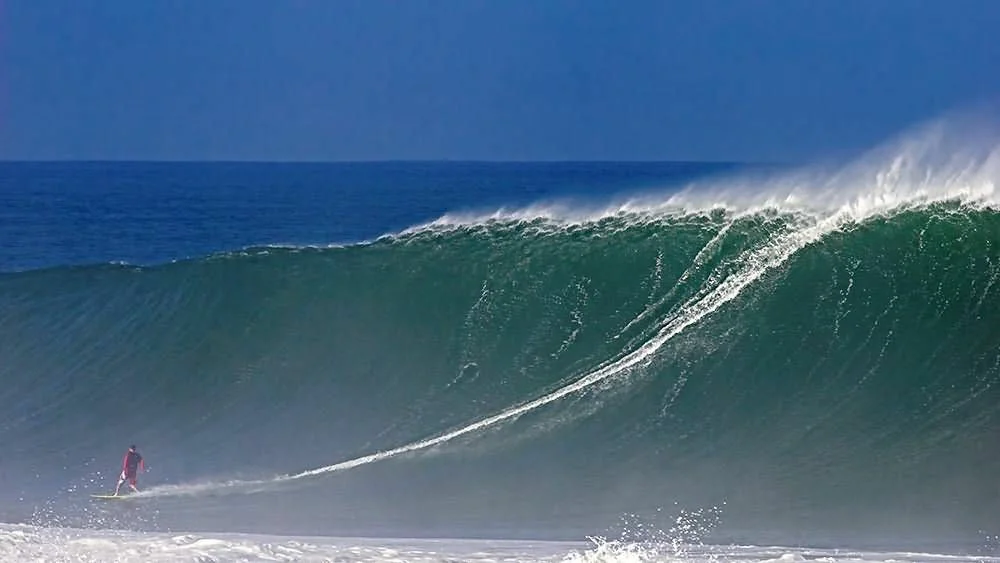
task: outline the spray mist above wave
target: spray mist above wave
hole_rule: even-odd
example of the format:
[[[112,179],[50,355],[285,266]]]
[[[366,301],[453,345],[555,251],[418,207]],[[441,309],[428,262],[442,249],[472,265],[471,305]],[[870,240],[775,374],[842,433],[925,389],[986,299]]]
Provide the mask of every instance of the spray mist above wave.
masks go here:
[[[432,222],[407,229],[404,234],[455,229],[481,224],[503,222],[544,222],[556,226],[590,223],[613,217],[623,217],[642,222],[659,218],[698,215],[720,210],[736,216],[745,216],[765,210],[809,215],[818,218],[845,214],[857,220],[901,208],[953,200],[982,205],[999,204],[997,185],[1000,175],[1000,133],[993,131],[989,121],[971,115],[946,118],[916,128],[858,157],[845,162],[834,162],[772,172],[742,172],[730,177],[715,177],[668,191],[651,192],[601,204],[564,201],[543,202],[517,209],[502,208],[484,213],[448,213]]]

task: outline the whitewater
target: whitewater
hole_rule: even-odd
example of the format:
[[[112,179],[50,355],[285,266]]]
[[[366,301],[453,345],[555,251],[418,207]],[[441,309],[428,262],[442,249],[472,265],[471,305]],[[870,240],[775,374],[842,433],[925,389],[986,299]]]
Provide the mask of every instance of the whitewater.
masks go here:
[[[966,557],[914,552],[872,552],[838,549],[815,549],[774,547],[641,544],[611,540],[595,539],[589,542],[384,539],[270,536],[230,534],[176,534],[44,529],[8,526],[0,529],[0,554],[9,560],[79,561],[84,562],[119,561],[250,561],[355,562],[372,561],[429,563],[460,561],[490,563],[526,561],[576,563],[619,561],[624,562],[685,561],[697,563],[721,561],[756,563],[781,563],[813,560],[827,562],[851,561],[857,563],[899,561],[922,563],[974,561],[980,563],[989,563],[999,560],[993,557]]]
[[[684,178],[680,187],[616,184],[611,198],[575,197],[475,210],[454,209],[359,243],[287,244],[272,238],[239,248],[152,264],[97,263],[24,269],[0,274],[0,358],[5,386],[0,430],[13,460],[5,462],[0,552],[5,560],[766,561],[993,561],[1000,456],[988,444],[999,422],[1000,219],[996,207],[1000,144],[967,121],[951,120],[927,125],[850,162],[790,170],[746,170]],[[152,468],[139,494],[109,506],[85,498],[112,485],[122,428],[133,428]]]

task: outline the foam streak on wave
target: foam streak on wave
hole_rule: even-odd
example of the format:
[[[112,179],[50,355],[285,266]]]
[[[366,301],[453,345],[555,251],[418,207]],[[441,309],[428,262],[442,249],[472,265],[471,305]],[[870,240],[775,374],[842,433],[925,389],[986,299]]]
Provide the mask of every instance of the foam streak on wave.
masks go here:
[[[800,231],[789,234],[768,246],[750,254],[746,260],[747,265],[744,270],[728,278],[707,295],[685,307],[681,307],[681,313],[665,323],[656,336],[631,353],[607,365],[584,376],[572,383],[543,396],[455,430],[393,449],[314,469],[278,478],[277,481],[297,479],[348,469],[407,453],[433,447],[466,435],[515,418],[523,414],[556,401],[566,396],[583,390],[610,377],[624,373],[639,366],[670,340],[687,328],[738,296],[746,287],[768,271],[780,265],[797,250],[836,227],[839,219],[833,218]]]
[[[540,397],[448,432],[391,449],[333,464],[292,474],[282,475],[269,480],[239,480],[222,483],[210,483],[159,487],[140,494],[146,496],[163,496],[194,493],[202,490],[237,487],[241,489],[258,487],[265,484],[287,482],[350,469],[417,451],[431,448],[508,421],[585,389],[614,376],[625,374],[641,365],[673,338],[689,327],[737,297],[748,286],[767,272],[779,266],[798,250],[840,226],[850,216],[843,215],[828,218],[784,235],[763,247],[746,253],[742,270],[726,278],[712,290],[679,309],[679,313],[666,321],[655,336],[634,351],[581,377],[574,382]]]

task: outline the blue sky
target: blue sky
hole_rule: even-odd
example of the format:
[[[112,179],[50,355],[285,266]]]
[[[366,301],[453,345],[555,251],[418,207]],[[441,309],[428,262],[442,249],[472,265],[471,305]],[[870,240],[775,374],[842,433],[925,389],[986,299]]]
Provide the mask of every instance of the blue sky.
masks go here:
[[[1000,96],[1000,2],[895,0],[695,1],[495,0],[418,1],[0,0],[0,159],[321,160],[445,159],[466,160],[801,160],[869,146],[915,123]]]

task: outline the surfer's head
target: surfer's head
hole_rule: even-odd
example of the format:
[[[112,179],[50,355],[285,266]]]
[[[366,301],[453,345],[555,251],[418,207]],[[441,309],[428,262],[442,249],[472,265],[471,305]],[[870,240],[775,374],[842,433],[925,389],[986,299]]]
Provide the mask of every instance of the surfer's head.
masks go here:
[[[131,451],[135,451],[136,447],[133,443],[132,445],[129,446],[129,450]]]

